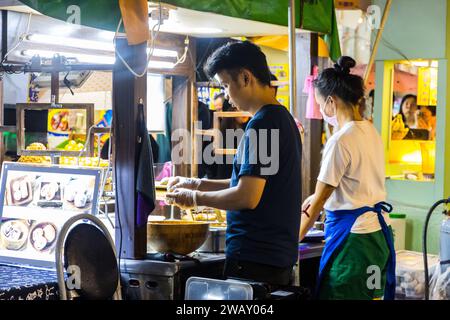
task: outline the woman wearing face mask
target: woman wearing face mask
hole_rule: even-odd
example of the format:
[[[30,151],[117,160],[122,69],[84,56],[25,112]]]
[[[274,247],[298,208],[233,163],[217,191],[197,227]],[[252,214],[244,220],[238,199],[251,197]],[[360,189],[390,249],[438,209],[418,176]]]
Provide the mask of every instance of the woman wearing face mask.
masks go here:
[[[324,70],[315,82],[315,95],[324,119],[335,128],[335,134],[327,141],[323,154],[321,168],[314,194],[305,200],[301,208],[305,215],[301,220],[300,239],[304,237],[317,219],[322,209],[326,209],[325,233],[326,243],[321,260],[317,297],[321,299],[381,299],[393,299],[395,294],[395,255],[391,230],[386,223],[384,212],[390,212],[393,208],[385,202],[385,190],[384,147],[380,136],[371,122],[362,119],[359,111],[360,105],[364,99],[364,87],[362,78],[349,73],[351,68],[355,66],[355,61],[349,57],[341,57],[335,67]]]

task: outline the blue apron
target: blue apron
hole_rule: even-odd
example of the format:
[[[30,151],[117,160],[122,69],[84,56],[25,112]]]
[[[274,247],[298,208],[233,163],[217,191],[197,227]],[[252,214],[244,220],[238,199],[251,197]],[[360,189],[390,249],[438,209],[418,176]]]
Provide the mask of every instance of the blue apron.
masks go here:
[[[388,245],[390,253],[387,268],[387,272],[386,285],[384,293],[384,300],[394,300],[395,294],[395,272],[396,258],[392,234],[387,225],[382,214],[382,210],[388,213],[392,211],[392,206],[385,202],[379,202],[373,207],[368,207],[368,206],[352,210],[344,210],[330,211],[326,210],[325,233],[325,244],[320,263],[319,274],[317,288],[317,294],[319,291],[321,281],[323,277],[323,272],[334,252],[340,248],[344,243],[351,231],[351,229],[358,217],[367,212],[376,212],[378,216],[379,222]]]

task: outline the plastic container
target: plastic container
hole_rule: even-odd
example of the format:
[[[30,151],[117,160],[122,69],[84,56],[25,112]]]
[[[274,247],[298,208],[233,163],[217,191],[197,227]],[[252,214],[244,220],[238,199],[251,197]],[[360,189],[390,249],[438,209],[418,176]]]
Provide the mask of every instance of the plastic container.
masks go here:
[[[421,252],[417,252],[404,250],[400,250],[396,252],[396,299],[401,300],[406,299],[423,300],[425,296],[425,281],[424,268],[423,255]],[[436,266],[438,266],[439,260],[438,255],[428,255],[428,265],[430,278]]]
[[[185,300],[253,300],[253,289],[251,285],[247,283],[229,279],[227,280],[222,280],[197,277],[190,277],[186,283]]]
[[[395,250],[404,250],[405,248],[406,226],[406,214],[394,213],[390,214],[389,215],[390,221],[394,236],[394,246]]]

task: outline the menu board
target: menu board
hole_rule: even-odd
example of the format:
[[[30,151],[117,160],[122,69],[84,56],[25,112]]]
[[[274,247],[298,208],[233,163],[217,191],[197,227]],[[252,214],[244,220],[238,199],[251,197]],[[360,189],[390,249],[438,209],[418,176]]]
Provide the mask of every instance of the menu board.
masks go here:
[[[4,162],[2,170],[0,196],[0,262],[17,262],[40,266],[53,266],[55,259],[55,250],[56,242],[59,232],[66,221],[72,216],[83,213],[95,214],[97,210],[99,187],[102,170],[97,168],[68,168],[55,165],[41,166],[29,164]]]

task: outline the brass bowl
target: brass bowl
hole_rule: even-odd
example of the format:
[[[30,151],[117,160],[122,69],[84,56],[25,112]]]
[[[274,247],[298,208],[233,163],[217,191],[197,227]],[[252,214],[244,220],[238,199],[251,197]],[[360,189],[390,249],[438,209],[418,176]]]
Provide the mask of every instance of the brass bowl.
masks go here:
[[[147,242],[153,250],[163,253],[172,253],[186,255],[196,250],[206,241],[209,230],[209,223],[207,222],[188,221],[178,220],[168,220],[164,221],[152,221],[147,223]]]

